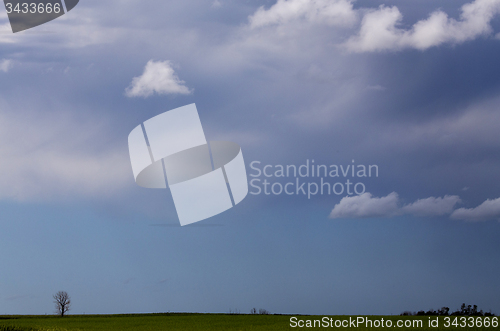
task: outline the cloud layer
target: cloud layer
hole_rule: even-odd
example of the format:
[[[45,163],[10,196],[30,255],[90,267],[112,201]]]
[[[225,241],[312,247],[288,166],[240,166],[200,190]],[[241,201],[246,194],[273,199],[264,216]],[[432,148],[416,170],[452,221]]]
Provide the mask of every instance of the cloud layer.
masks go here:
[[[492,200],[489,199],[487,200],[477,207],[468,209],[464,208],[460,208],[456,210],[449,216],[453,219],[468,221],[477,222],[477,221],[500,220],[500,198],[496,199]]]
[[[456,195],[440,197],[431,197],[417,200],[413,203],[400,207],[400,201],[397,192],[393,192],[384,197],[377,198],[368,193],[357,196],[344,197],[333,209],[329,217],[334,219],[341,218],[365,218],[388,217],[396,216],[405,214],[424,217],[450,215],[450,219],[473,222],[497,220],[500,220],[500,198],[487,200],[477,207],[473,208],[461,208],[454,210],[455,206],[459,203],[461,203],[461,199]]]
[[[262,6],[249,18],[250,26],[254,28],[271,25],[284,24],[294,20],[302,19],[311,23],[325,23],[329,25],[344,26],[349,26],[357,20],[357,14],[353,9],[352,2],[348,0],[280,0],[267,11]]]
[[[60,199],[67,196],[78,197],[108,197],[120,193],[124,188],[133,183],[126,150],[118,150],[113,146],[102,146],[110,127],[101,125],[98,120],[83,121],[75,116],[70,116],[61,112],[37,114],[33,113],[27,116],[34,121],[27,122],[24,116],[11,112],[6,112],[7,105],[2,104],[0,108],[0,140],[4,142],[0,151],[0,175],[0,199],[12,199],[20,201],[46,200],[53,198]],[[99,152],[92,148],[99,145]]]
[[[340,202],[336,205],[330,214],[330,218],[364,218],[377,217],[392,216],[397,212],[399,197],[397,193],[393,192],[385,197],[378,198],[374,197],[369,193],[365,193],[358,196],[346,197],[342,198]]]
[[[7,72],[11,69],[12,65],[12,61],[8,59],[4,59],[0,61],[0,71]]]
[[[352,0],[337,0],[333,1],[319,0],[279,0],[276,4],[267,9],[260,7],[253,15],[249,16],[249,25],[252,29],[270,26],[284,26],[301,22],[306,22],[312,24],[348,28],[355,25],[360,27],[352,31],[346,41],[339,43],[346,51],[359,53],[364,52],[397,51],[409,48],[423,50],[446,43],[453,44],[459,44],[486,35],[491,34],[493,30],[490,24],[494,17],[500,13],[500,0],[476,0],[461,7],[461,13],[459,19],[450,18],[447,13],[437,10],[431,13],[427,19],[420,20],[408,29],[401,28],[403,15],[396,6],[387,6],[381,5],[378,9],[366,8],[354,9]],[[277,32],[282,36],[286,34],[282,29]]]
[[[440,216],[450,214],[453,210],[456,204],[460,203],[461,201],[459,197],[455,195],[451,196],[447,195],[443,197],[431,197],[423,199],[418,200],[413,203],[403,206],[399,211],[404,214],[409,214],[417,216]]]
[[[184,85],[184,81],[180,80],[172,67],[170,61],[157,61],[149,60],[146,65],[142,75],[133,79],[130,85],[126,90],[126,95],[129,97],[148,97],[155,93],[160,95],[165,94],[184,94],[184,95],[192,93],[190,89]]]
[[[405,214],[409,214],[417,216],[440,216],[448,214],[452,212],[455,205],[461,201],[458,196],[431,197],[424,199],[420,199],[410,204],[400,207],[399,196],[395,191],[385,197],[377,198],[368,193],[357,196],[345,197],[335,206],[330,214],[330,218],[361,218],[390,217]]]
[[[398,28],[402,20],[403,16],[396,6],[390,7],[381,6],[376,10],[371,10],[363,17],[359,33],[348,40],[345,45],[349,51],[358,52],[368,52],[390,50],[398,50],[406,48],[412,48],[423,50],[445,43],[458,44],[492,32],[490,21],[500,12],[500,0],[477,0],[461,7],[460,20],[449,18],[447,14],[439,10],[432,13],[427,19],[419,21],[408,30]]]

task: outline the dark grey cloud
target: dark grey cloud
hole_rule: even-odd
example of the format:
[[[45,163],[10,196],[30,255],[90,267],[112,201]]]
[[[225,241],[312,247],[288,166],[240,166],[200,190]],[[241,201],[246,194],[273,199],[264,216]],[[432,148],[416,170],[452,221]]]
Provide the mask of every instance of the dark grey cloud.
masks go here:
[[[164,2],[98,1],[88,0],[59,19],[19,34],[0,34],[0,59],[11,61],[8,70],[0,72],[1,170],[0,176],[3,214],[0,248],[16,254],[2,257],[2,264],[23,270],[20,280],[5,279],[14,293],[32,293],[51,298],[52,286],[71,285],[87,313],[147,310],[225,311],[230,304],[243,311],[260,305],[274,312],[332,313],[400,313],[400,308],[417,310],[435,305],[436,300],[450,306],[466,301],[478,302],[481,307],[499,309],[491,287],[497,278],[498,222],[463,222],[449,219],[445,196],[460,196],[461,219],[484,218],[483,202],[499,198],[498,115],[499,69],[497,57],[500,43],[492,34],[454,45],[447,42],[425,50],[405,49],[395,52],[349,54],[340,45],[358,32],[358,27],[336,27],[321,18],[319,24],[308,22],[306,18],[252,28],[249,19],[262,6],[268,11],[276,1],[244,2],[219,0],[222,5],[213,7],[211,1]],[[412,212],[389,219],[383,216],[375,220],[331,220],[327,217],[344,196],[322,196],[309,200],[298,197],[249,196],[236,208],[207,223],[225,225],[200,227],[147,226],[151,224],[179,224],[169,191],[146,190],[135,186],[129,162],[126,136],[140,123],[162,112],[196,102],[208,140],[230,140],[241,145],[247,164],[255,159],[270,164],[303,164],[307,158],[323,164],[348,164],[352,161],[379,165],[380,177],[367,179],[367,187],[373,198],[398,193],[396,213],[405,205]],[[176,74],[193,93],[127,98],[123,91],[141,74],[149,61],[173,63]],[[366,8],[377,9],[379,4],[398,7],[404,16],[401,27],[405,31],[440,8],[457,21],[464,1],[375,2],[357,1],[352,8],[361,16]],[[5,306],[5,313],[44,312],[44,298],[24,304]],[[64,254],[51,240],[55,233],[63,235],[65,244],[79,243]],[[168,279],[161,290],[144,291],[143,284],[157,284],[159,279]],[[136,277],[125,292],[117,280],[130,276]],[[57,262],[70,256],[68,267],[60,274]],[[111,294],[96,306],[92,297]],[[39,279],[51,280],[41,287]],[[23,201],[15,192],[25,192]]]

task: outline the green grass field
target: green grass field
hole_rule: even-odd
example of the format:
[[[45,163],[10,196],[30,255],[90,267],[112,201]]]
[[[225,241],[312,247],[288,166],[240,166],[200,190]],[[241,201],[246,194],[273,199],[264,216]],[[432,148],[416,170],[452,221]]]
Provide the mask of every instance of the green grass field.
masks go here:
[[[166,314],[139,314],[117,315],[69,315],[62,318],[55,316],[0,316],[0,331],[74,331],[78,330],[121,331],[132,330],[136,331],[177,330],[278,330],[296,330],[300,329],[307,330],[321,329],[362,330],[386,330],[392,328],[382,327],[367,327],[363,325],[359,327],[290,327],[290,321],[291,315],[275,315],[215,314],[195,314],[170,313]],[[443,317],[439,317],[439,328],[428,327],[429,317],[375,316],[367,316],[373,321],[383,319],[392,321],[393,325],[392,329],[407,330],[447,330],[451,329],[472,330],[499,330],[500,328],[491,326],[487,327],[444,327],[445,321]],[[397,320],[409,321],[422,320],[422,327],[396,327]],[[320,320],[325,316],[297,316],[297,320]],[[328,316],[327,319],[340,320],[356,319],[356,316]],[[431,318],[435,320],[436,316]]]

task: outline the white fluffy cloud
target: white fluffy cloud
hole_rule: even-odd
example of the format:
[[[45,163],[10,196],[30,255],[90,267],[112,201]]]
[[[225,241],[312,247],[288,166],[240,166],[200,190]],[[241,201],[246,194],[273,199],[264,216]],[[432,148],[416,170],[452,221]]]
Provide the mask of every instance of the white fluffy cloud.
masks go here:
[[[254,28],[270,25],[280,24],[284,24],[297,19],[303,19],[312,23],[325,23],[331,25],[344,26],[348,26],[352,24],[357,20],[356,13],[353,9],[351,0],[278,0],[277,3],[267,10],[261,7],[249,18],[250,26]]]
[[[341,45],[350,52],[362,52],[395,51],[410,48],[423,50],[446,43],[458,44],[493,32],[490,23],[494,17],[500,13],[500,0],[476,0],[461,7],[461,14],[458,20],[449,17],[445,12],[438,10],[431,13],[427,19],[420,20],[407,30],[400,27],[403,17],[399,9],[395,6],[388,7],[383,5],[375,9],[360,8],[354,10],[351,0],[278,0],[276,4],[266,10],[261,6],[249,19],[249,24],[252,29],[268,26],[281,26],[301,21],[317,24],[325,24],[330,26],[351,27],[361,18],[359,29],[345,41]],[[279,30],[279,35],[284,36],[287,31]]]
[[[399,50],[405,48],[413,48],[422,50],[445,43],[461,43],[492,32],[490,22],[500,11],[500,0],[477,0],[462,6],[459,20],[449,18],[447,14],[439,10],[434,12],[426,19],[415,23],[411,29],[407,30],[398,28],[403,16],[396,6],[390,7],[381,6],[376,10],[371,10],[362,19],[359,34],[350,38],[345,44],[346,49],[355,52],[368,52],[390,50]]]
[[[378,198],[373,196],[369,193],[365,193],[359,196],[345,197],[334,207],[329,218],[360,218],[389,217],[404,214],[411,214],[417,216],[439,216],[451,213],[455,205],[461,201],[458,196],[431,197],[424,199],[417,200],[416,202],[400,207],[399,196],[395,191],[384,197]]]
[[[431,197],[424,199],[420,199],[410,204],[406,205],[399,210],[405,214],[411,214],[417,216],[439,216],[448,214],[452,213],[453,210],[456,204],[461,202],[460,198],[455,195],[451,196],[447,195],[443,197]]]
[[[492,200],[489,199],[487,200],[477,207],[468,209],[466,208],[460,208],[454,211],[450,216],[452,219],[470,221],[481,221],[496,220],[500,220],[500,198]]]
[[[396,192],[392,192],[388,196],[379,198],[374,197],[369,193],[365,193],[359,196],[345,197],[335,206],[330,215],[330,218],[362,218],[377,217],[392,216],[397,212],[399,197]]]
[[[180,80],[172,67],[170,61],[157,61],[149,60],[146,65],[143,73],[141,76],[133,78],[130,86],[126,90],[126,95],[129,97],[147,97],[156,92],[158,94],[189,94],[193,92],[190,89],[184,85],[184,81]]]
[[[487,200],[477,207],[473,208],[464,208],[454,209],[457,204],[462,200],[456,195],[447,195],[443,197],[431,197],[418,200],[412,203],[400,207],[400,200],[397,192],[393,192],[384,197],[374,197],[368,192],[358,196],[343,197],[339,203],[335,205],[330,215],[330,218],[364,218],[389,217],[407,214],[417,216],[441,216],[450,214],[451,219],[461,220],[475,222],[481,221],[500,220],[500,198]]]
[[[8,59],[4,59],[0,61],[0,71],[7,72],[11,69],[12,65],[12,61]]]

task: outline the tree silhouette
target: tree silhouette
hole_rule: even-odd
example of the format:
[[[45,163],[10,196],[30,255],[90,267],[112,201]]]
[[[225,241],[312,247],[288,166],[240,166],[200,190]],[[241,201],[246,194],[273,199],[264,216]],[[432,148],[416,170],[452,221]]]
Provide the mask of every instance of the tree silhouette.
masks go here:
[[[60,291],[53,295],[53,296],[56,309],[57,312],[62,318],[66,312],[69,311],[71,303],[70,297],[66,291]]]
[[[495,316],[495,314],[488,312],[483,312],[483,310],[478,310],[478,305],[466,305],[464,302],[459,309],[452,313],[450,313],[450,307],[443,307],[438,310],[431,309],[427,311],[421,310],[417,312],[405,311],[399,315],[403,316],[413,316],[411,315],[420,316],[478,316]]]

